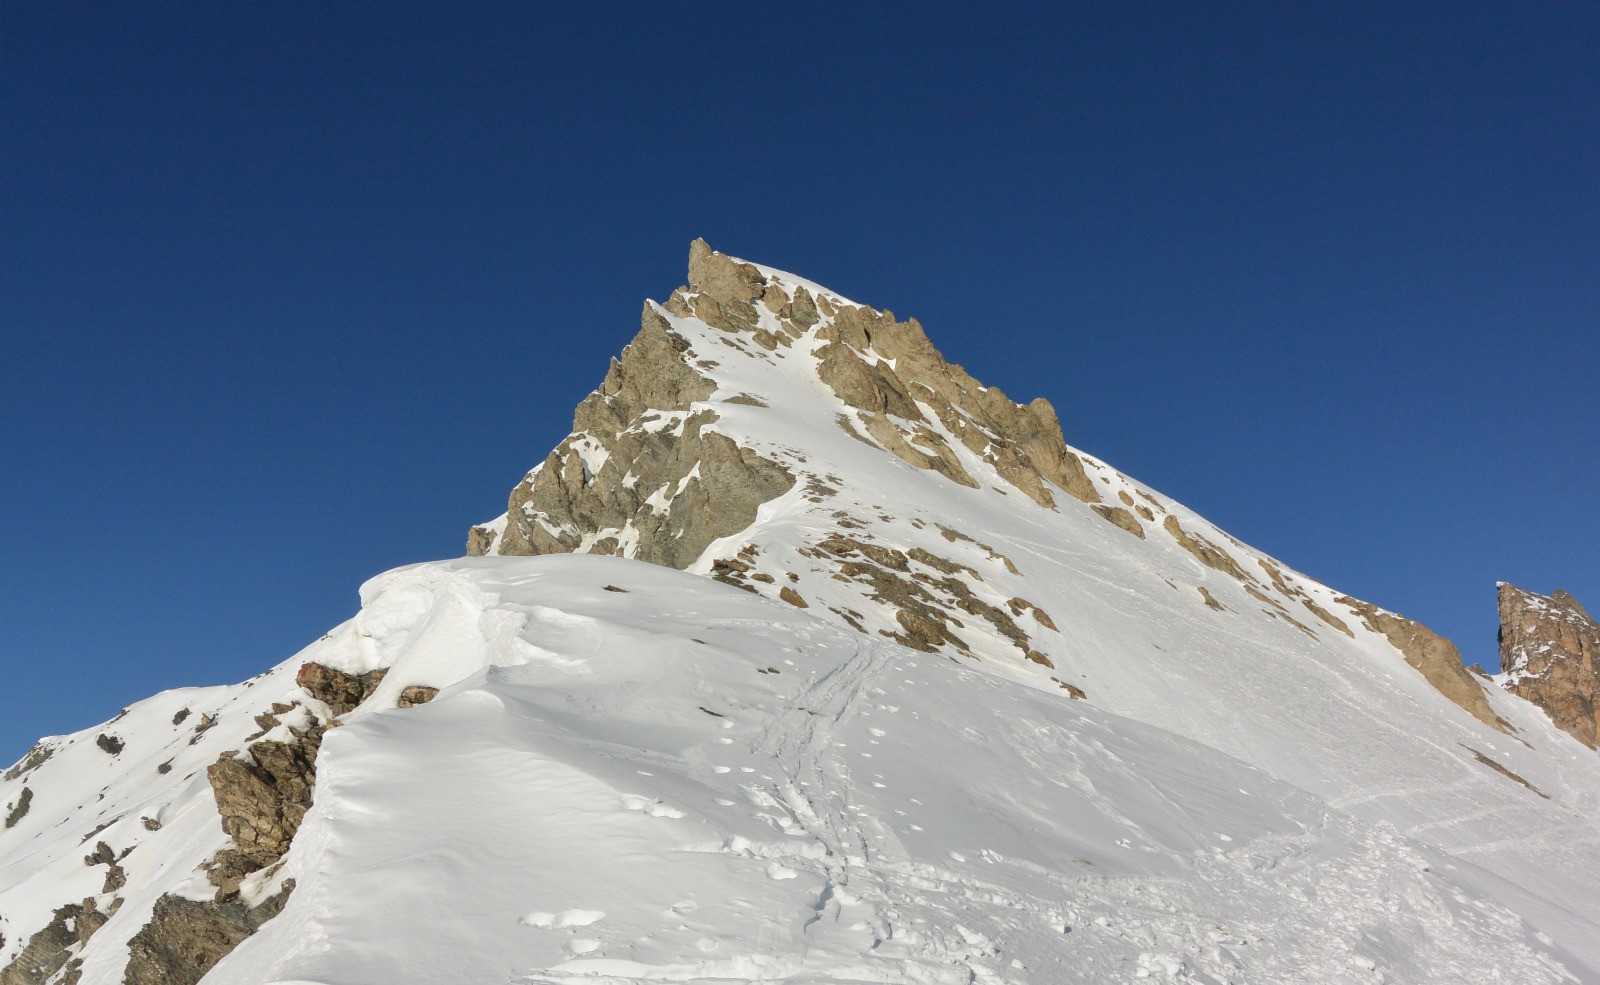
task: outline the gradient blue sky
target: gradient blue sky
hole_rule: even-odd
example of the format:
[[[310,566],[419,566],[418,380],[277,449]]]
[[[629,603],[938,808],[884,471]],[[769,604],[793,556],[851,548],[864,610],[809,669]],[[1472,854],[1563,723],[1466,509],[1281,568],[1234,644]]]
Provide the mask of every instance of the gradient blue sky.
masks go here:
[[[568,431],[571,411],[636,329],[640,304],[680,284],[691,237],[921,319],[949,357],[1020,400],[1044,394],[1058,406],[1069,439],[1327,583],[1420,619],[1457,640],[1469,662],[1495,660],[1494,581],[1568,590],[1600,609],[1596,499],[1600,442],[1600,4],[1102,3],[983,9],[979,5],[539,4],[6,4],[0,8],[0,559],[1,763],[41,735],[80,729],[163,687],[236,681],[266,669],[353,612],[360,581],[394,565],[460,554],[468,524],[497,515],[511,486]]]

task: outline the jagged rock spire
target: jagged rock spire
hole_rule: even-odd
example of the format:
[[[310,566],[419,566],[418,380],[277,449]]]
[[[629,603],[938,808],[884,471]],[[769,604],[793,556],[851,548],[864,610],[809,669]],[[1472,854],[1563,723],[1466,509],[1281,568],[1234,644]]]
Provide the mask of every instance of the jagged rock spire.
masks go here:
[[[1499,640],[1504,687],[1542,708],[1559,727],[1593,749],[1600,738],[1600,625],[1568,592],[1557,590],[1546,597],[1505,582],[1498,585],[1500,624]]]

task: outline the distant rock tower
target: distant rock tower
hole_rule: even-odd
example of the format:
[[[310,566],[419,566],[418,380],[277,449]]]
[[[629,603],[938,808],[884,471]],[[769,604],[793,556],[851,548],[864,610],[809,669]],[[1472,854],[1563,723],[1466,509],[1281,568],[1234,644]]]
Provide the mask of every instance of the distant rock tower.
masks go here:
[[[1498,600],[1501,625],[1499,635],[1501,661],[1506,689],[1540,706],[1557,726],[1594,749],[1600,734],[1600,624],[1569,594],[1559,589],[1547,597],[1500,582]]]

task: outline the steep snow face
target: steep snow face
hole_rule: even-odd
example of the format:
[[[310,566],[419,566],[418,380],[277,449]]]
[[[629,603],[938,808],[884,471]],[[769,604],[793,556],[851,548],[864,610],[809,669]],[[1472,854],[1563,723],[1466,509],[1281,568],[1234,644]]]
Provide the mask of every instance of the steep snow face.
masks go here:
[[[1393,823],[1403,834],[1491,871],[1537,896],[1574,902],[1586,921],[1595,915],[1592,887],[1600,877],[1600,762],[1556,730],[1536,710],[1465,672],[1452,645],[1417,624],[1336,592],[1241,543],[1176,502],[1062,442],[1049,404],[1018,405],[944,360],[917,325],[851,302],[791,275],[724,256],[695,245],[688,287],[645,309],[643,330],[579,412],[576,432],[512,494],[511,513],[473,532],[476,553],[606,552],[685,568],[791,604],[867,635],[967,662],[983,673],[1050,686],[1116,714],[1157,725],[1238,758],[1371,822]],[[723,449],[703,460],[705,434],[717,434]],[[594,470],[593,444],[618,449]]]
[[[216,965],[207,984],[738,981],[946,983],[1187,982],[1560,982],[1597,979],[1595,957],[1562,942],[1596,927],[1569,913],[1566,926],[1485,870],[1355,816],[1218,750],[1070,698],[1049,681],[911,649],[691,574],[609,557],[473,558],[400,569],[367,583],[360,615],[256,683],[210,694],[220,730],[250,702],[293,697],[289,683],[305,660],[356,674],[387,666],[383,685],[322,738],[315,799],[275,880],[295,883],[283,912]],[[167,793],[136,803],[144,772],[108,778],[115,811],[166,817],[162,830],[142,840],[104,829],[130,873],[126,902],[81,951],[83,982],[120,982],[127,941],[154,887],[189,876],[195,857],[222,844],[213,810]],[[163,756],[170,709],[197,705],[195,693],[158,696],[121,719],[124,755]],[[76,772],[46,773],[93,739],[85,732],[32,774],[42,791]],[[442,689],[425,707],[392,707],[406,681]],[[84,864],[67,852],[42,868],[59,881]],[[0,908],[12,913],[29,888],[0,882]],[[104,779],[84,778],[85,787],[50,795],[90,799]],[[155,842],[187,830],[186,850]],[[1,841],[10,860],[30,853]]]

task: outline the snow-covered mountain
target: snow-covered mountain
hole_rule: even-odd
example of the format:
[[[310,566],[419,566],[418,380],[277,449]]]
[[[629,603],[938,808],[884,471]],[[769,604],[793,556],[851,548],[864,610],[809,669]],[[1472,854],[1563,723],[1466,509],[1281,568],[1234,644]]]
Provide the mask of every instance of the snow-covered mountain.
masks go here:
[[[468,558],[400,568],[367,583],[357,615],[273,670],[237,686],[162,693],[94,730],[45,740],[0,779],[0,982],[414,983],[827,982],[1600,982],[1600,759],[1533,704],[1463,670],[1452,645],[1416,623],[1330,589],[1241,543],[1167,497],[1066,445],[1048,403],[1016,404],[945,361],[920,328],[794,277],[696,245],[687,288],[645,308],[641,332],[577,412],[574,432],[512,492],[508,513],[471,531]]]

